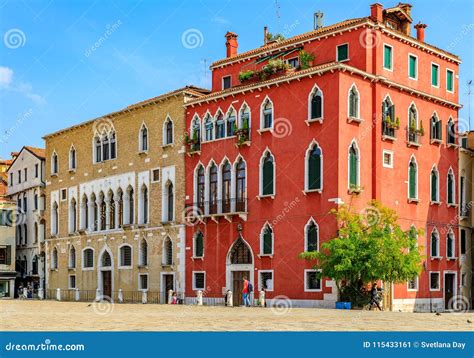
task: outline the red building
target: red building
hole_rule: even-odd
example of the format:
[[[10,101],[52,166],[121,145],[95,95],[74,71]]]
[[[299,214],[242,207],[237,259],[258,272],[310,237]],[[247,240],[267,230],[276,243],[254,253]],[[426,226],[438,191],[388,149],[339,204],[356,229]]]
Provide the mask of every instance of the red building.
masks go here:
[[[186,295],[193,298],[198,290],[204,290],[205,299],[215,297],[222,298],[227,289],[234,291],[234,304],[240,304],[242,277],[247,276],[256,289],[265,288],[269,299],[285,295],[294,306],[318,306],[333,307],[338,294],[331,279],[318,280],[310,264],[299,259],[298,254],[306,250],[317,250],[323,242],[336,236],[337,223],[328,212],[342,203],[350,204],[355,210],[364,210],[371,198],[397,210],[402,228],[409,229],[412,225],[425,231],[418,239],[426,258],[423,271],[417,281],[394,286],[391,293],[394,308],[423,310],[442,309],[459,288],[457,221],[457,157],[455,127],[458,110],[458,75],[459,57],[424,42],[425,24],[415,25],[416,35],[412,36],[411,5],[401,4],[384,10],[380,4],[371,5],[369,17],[353,19],[327,26],[281,41],[272,41],[265,32],[265,43],[261,47],[239,54],[237,35],[228,31],[226,36],[227,57],[212,64],[212,92],[188,103],[186,117],[190,134],[186,170],[187,215],[194,218],[186,229]]]

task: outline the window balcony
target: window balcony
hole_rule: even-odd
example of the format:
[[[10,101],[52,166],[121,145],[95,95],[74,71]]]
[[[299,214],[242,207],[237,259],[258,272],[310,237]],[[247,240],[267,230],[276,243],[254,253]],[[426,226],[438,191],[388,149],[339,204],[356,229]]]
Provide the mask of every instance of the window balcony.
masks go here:
[[[422,144],[422,138],[424,134],[423,129],[419,129],[407,128],[406,132],[407,134],[407,146],[416,147],[420,147]]]
[[[198,202],[191,204],[186,205],[186,219],[191,221],[196,219],[207,218],[212,218],[214,219],[220,216],[229,218],[230,216],[237,215],[243,215],[247,214],[247,198],[233,198],[231,199],[225,199],[212,201]]]

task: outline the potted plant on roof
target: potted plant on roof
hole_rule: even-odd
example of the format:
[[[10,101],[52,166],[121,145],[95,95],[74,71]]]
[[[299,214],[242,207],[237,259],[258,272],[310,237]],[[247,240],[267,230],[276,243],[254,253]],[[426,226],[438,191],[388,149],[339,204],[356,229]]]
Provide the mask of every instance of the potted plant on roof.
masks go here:
[[[245,71],[241,71],[239,74],[239,79],[241,83],[243,83],[247,82],[251,80],[255,77],[255,72],[252,70],[247,70]]]

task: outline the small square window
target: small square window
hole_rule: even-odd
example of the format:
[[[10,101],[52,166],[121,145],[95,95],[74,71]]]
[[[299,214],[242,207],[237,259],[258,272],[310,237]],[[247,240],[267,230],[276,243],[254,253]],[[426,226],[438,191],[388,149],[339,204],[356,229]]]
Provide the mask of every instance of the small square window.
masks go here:
[[[430,275],[430,289],[431,291],[435,291],[440,289],[440,273],[438,272],[431,272]]]
[[[305,291],[320,291],[322,290],[321,283],[321,279],[317,270],[305,270]]]
[[[432,63],[431,70],[431,82],[432,86],[437,87],[439,87],[439,65]]]
[[[230,88],[231,88],[231,76],[226,76],[222,78],[222,89],[224,90]]]
[[[384,150],[383,153],[383,167],[388,168],[393,168],[393,153],[392,151]]]
[[[160,169],[158,168],[154,169],[152,169],[152,182],[159,182],[160,180]]]
[[[204,290],[205,288],[205,273],[203,272],[193,272],[193,290]]]
[[[392,47],[388,45],[384,45],[384,59],[383,57],[384,63],[384,68],[388,70],[393,70],[393,51]]]
[[[61,196],[60,194],[61,201],[63,201],[67,200],[67,189],[63,188],[65,189],[61,189],[60,192]]]
[[[298,57],[293,58],[287,60],[288,65],[292,67],[293,68],[298,68],[299,66],[299,61]]]
[[[139,274],[139,289],[142,290],[148,290],[148,274]]]
[[[75,289],[76,287],[76,276],[74,275],[69,275],[69,289]]]
[[[340,61],[338,62],[349,60],[349,51],[348,44],[337,45],[337,61]]]
[[[273,291],[274,284],[273,275],[273,271],[259,271],[259,290],[265,289],[263,290],[267,291]]]

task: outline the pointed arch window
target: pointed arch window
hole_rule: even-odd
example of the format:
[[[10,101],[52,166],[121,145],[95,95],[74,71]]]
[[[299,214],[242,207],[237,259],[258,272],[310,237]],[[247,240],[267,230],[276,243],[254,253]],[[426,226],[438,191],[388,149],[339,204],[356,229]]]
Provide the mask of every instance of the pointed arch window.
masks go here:
[[[146,185],[142,186],[141,194],[142,198],[141,207],[141,215],[143,225],[148,223],[148,214],[149,206],[148,189]]]
[[[170,238],[168,236],[165,240],[163,245],[162,264],[166,266],[170,266],[173,265],[173,244]]]
[[[439,173],[436,167],[433,167],[433,168],[431,172],[431,179],[430,183],[431,191],[431,201],[434,203],[438,203],[440,202],[439,193]]]
[[[217,209],[218,187],[218,173],[217,166],[213,163],[210,168],[209,171],[209,213],[211,214],[215,214],[217,213]]]
[[[72,198],[70,203],[69,212],[70,223],[69,224],[69,232],[71,233],[75,233],[77,230],[77,207],[75,198]]]
[[[250,127],[250,111],[249,107],[245,104],[244,104],[241,109],[240,112],[240,116],[239,129],[248,130]]]
[[[309,99],[309,120],[319,120],[323,118],[323,94],[321,90],[316,86],[315,86],[310,94]]]
[[[216,116],[216,139],[220,139],[225,137],[225,124],[223,112],[219,111]]]
[[[112,266],[112,260],[110,255],[108,251],[104,251],[102,255],[101,262],[101,266],[104,267],[108,267]],[[92,251],[90,248],[89,250],[92,252]],[[92,266],[89,267],[93,267],[93,264]]]
[[[261,242],[260,249],[261,255],[273,255],[274,241],[273,231],[269,224],[266,224],[262,230],[261,237]]]
[[[312,220],[310,220],[306,227],[305,234],[305,251],[308,252],[314,252],[319,250],[319,230],[317,224]]]
[[[204,212],[205,194],[205,172],[204,168],[201,164],[198,168],[197,173],[196,194],[197,206],[201,214],[205,213]]]
[[[173,143],[173,123],[170,118],[167,118],[166,122],[165,123],[165,134],[164,138],[165,138],[164,144],[167,145],[169,145]]]
[[[87,248],[83,250],[83,268],[93,268],[94,266],[94,256],[93,251],[91,248]],[[106,251],[105,253],[104,251],[104,257],[105,255]],[[110,257],[109,255],[109,259],[110,261]],[[110,264],[107,266],[111,266]]]
[[[124,219],[124,212],[123,193],[120,187],[117,193],[117,202],[118,212],[116,213],[117,217],[118,224],[118,228],[122,228],[123,227]]]
[[[230,263],[233,264],[252,264],[253,258],[252,260],[252,255],[250,249],[246,243],[241,239],[243,238],[239,238],[234,244],[232,247],[230,254]]]
[[[397,126],[397,120],[395,116],[395,107],[392,102],[389,96],[383,101],[382,106],[382,135],[393,138],[395,137],[395,129]]]
[[[147,266],[148,264],[148,246],[147,242],[144,238],[141,240],[140,247],[140,261],[139,265],[142,266]]]
[[[59,234],[59,221],[58,210],[58,206],[57,202],[54,202],[52,206],[52,217],[51,230],[51,234],[55,236]]]
[[[127,195],[128,199],[128,224],[133,224],[134,222],[134,191],[132,187],[129,187]]]
[[[71,170],[75,170],[76,168],[76,151],[73,145],[70,149],[69,154],[69,169]]]
[[[412,104],[409,109],[408,124],[408,141],[414,143],[418,143],[418,117],[417,110],[414,104]]]
[[[174,189],[173,185],[170,181],[167,186],[167,199],[166,197],[167,205],[167,211],[166,209],[167,216],[166,221],[170,222],[174,220]]]
[[[228,137],[234,136],[235,134],[236,121],[236,117],[235,110],[232,108],[228,111],[226,124],[227,128],[227,133],[226,133]]]
[[[262,105],[262,113],[261,128],[264,129],[268,129],[273,127],[273,105],[269,98],[266,98]]]
[[[349,117],[358,119],[360,118],[359,101],[359,94],[355,85],[353,85],[350,90],[349,93]]]
[[[69,250],[69,257],[68,264],[68,268],[76,268],[76,251],[74,247],[75,246],[71,246]]]
[[[452,231],[449,231],[446,239],[447,240],[446,245],[446,255],[448,259],[453,259],[455,256],[455,239],[454,235]]]
[[[230,163],[226,160],[222,167],[222,186],[221,190],[222,202],[222,212],[225,213],[229,213],[231,208],[231,167]]]
[[[452,169],[451,167],[448,171],[447,180],[447,203],[453,205],[455,204],[455,181],[454,174]]]
[[[108,225],[108,229],[115,229],[115,210],[116,212],[115,204],[115,200],[114,195],[112,191],[109,191],[108,196],[107,202],[108,208],[108,217],[107,221]]]
[[[274,158],[272,154],[268,151],[264,155],[261,162],[261,196],[271,195],[275,195],[275,167]]]
[[[322,151],[318,144],[314,143],[307,151],[306,162],[307,160],[306,167],[307,170],[306,175],[306,190],[322,190]]]
[[[408,199],[411,200],[415,200],[415,202],[418,198],[418,170],[416,161],[414,157],[412,157],[409,163],[408,172],[408,176],[409,176],[408,180],[409,184],[408,193]]]
[[[99,197],[100,207],[100,216],[99,220],[100,224],[100,230],[106,230],[106,202],[104,194],[101,192]]]
[[[246,200],[245,202],[246,194],[246,168],[245,163],[241,157],[236,166],[236,204],[236,212],[246,212]]]
[[[199,117],[195,116],[195,117],[193,120],[191,130],[192,131],[191,135],[191,139],[195,141],[196,141],[195,145],[199,146],[199,145],[201,141],[201,130],[200,121]]]
[[[439,235],[437,231],[435,230],[433,230],[431,234],[430,243],[431,249],[430,254],[431,252],[431,257],[435,258],[439,257]]]
[[[144,123],[142,125],[140,131],[140,142],[139,140],[140,149],[139,147],[140,152],[144,152],[148,151],[148,130]]]
[[[104,161],[109,160],[109,156],[110,154],[109,149],[110,151],[109,144],[110,144],[109,139],[109,137],[106,133],[103,137],[102,148],[102,156]]]
[[[59,169],[58,160],[58,156],[56,152],[55,151],[52,155],[51,164],[51,173],[54,174],[58,174]]]
[[[114,131],[113,130],[110,134],[110,159],[115,159],[116,157],[117,152],[116,149],[116,136]]]
[[[360,184],[360,164],[359,149],[354,141],[349,148],[349,166],[348,170],[349,174],[349,190],[359,190]]]
[[[200,258],[204,256],[204,240],[203,233],[200,231],[198,231],[194,236],[194,257]]]
[[[436,113],[431,117],[430,124],[431,122],[430,129],[430,136],[432,141],[438,141],[436,142],[442,141],[442,124],[441,120],[439,120],[436,114]]]
[[[204,121],[205,133],[205,137],[206,141],[212,141],[214,138],[214,124],[212,118],[209,114],[207,114]]]
[[[132,250],[131,246],[127,245],[124,245],[120,247],[120,262],[119,266],[124,267],[131,267],[132,265]]]
[[[97,163],[102,161],[102,144],[101,139],[98,135],[97,137],[96,135],[94,143],[95,147],[95,162],[97,162]]]

